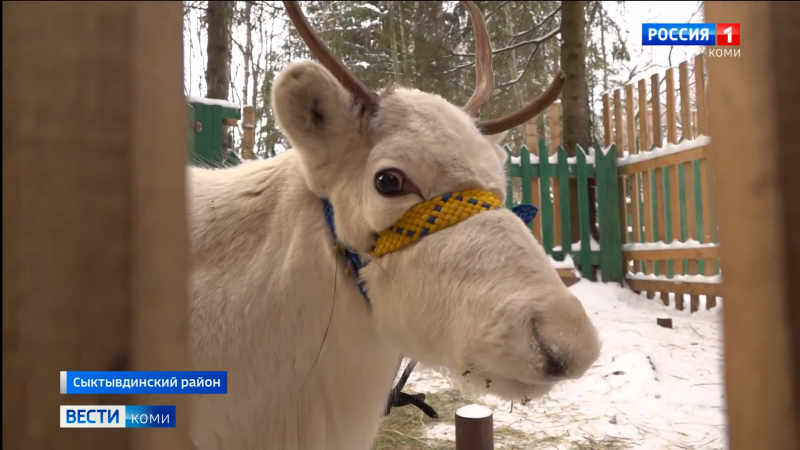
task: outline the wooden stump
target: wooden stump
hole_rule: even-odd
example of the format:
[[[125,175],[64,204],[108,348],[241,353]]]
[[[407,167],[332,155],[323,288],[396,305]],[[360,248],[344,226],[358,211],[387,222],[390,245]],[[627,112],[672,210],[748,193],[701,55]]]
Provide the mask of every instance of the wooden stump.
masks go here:
[[[656,320],[658,325],[665,328],[669,328],[672,329],[673,327],[671,318],[657,318]]]
[[[472,404],[459,408],[456,412],[455,422],[456,436],[456,450],[490,450],[494,448],[493,429],[493,418],[492,411],[488,408],[480,405]]]

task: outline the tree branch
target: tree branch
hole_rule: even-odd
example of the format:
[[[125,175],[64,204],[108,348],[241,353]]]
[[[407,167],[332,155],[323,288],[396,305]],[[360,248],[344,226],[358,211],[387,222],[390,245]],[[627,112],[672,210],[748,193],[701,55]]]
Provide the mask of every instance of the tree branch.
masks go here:
[[[531,52],[526,62],[524,69],[520,72],[516,78],[510,81],[503,83],[496,87],[496,89],[501,89],[506,88],[515,84],[520,81],[523,77],[528,71],[535,54],[537,54],[540,47],[538,44]]]
[[[533,39],[524,41],[498,49],[492,51],[492,54],[495,55],[513,50],[517,48],[522,47],[526,45],[533,44],[539,45],[543,43],[557,35],[560,31],[560,26],[540,37]],[[452,55],[460,57],[473,57],[476,55],[473,53],[455,53],[455,51]]]

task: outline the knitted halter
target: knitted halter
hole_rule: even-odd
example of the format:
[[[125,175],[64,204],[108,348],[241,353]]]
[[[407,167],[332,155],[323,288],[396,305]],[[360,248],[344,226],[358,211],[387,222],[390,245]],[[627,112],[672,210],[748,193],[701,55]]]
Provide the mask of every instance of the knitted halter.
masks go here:
[[[398,251],[435,232],[454,225],[482,212],[504,208],[500,199],[490,192],[479,190],[466,191],[447,193],[416,205],[411,208],[393,225],[379,234],[369,254],[374,258],[379,258],[387,254]],[[326,221],[335,242],[334,250],[337,255],[343,253],[348,262],[347,274],[355,280],[364,299],[370,304],[360,272],[364,266],[359,254],[348,249],[339,242],[335,228],[333,207],[327,199],[322,199],[323,209]],[[413,359],[408,365],[397,384],[392,390],[384,415],[388,415],[392,407],[397,407],[411,404],[419,408],[430,417],[437,418],[437,414],[425,401],[425,394],[406,394],[401,391],[416,363]],[[527,204],[520,204],[511,209],[527,225],[534,219],[538,211],[535,206]]]

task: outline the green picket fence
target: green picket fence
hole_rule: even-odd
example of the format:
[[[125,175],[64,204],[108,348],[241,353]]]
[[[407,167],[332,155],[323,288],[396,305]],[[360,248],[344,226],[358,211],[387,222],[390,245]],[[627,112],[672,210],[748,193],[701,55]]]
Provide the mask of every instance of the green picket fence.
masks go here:
[[[520,151],[519,164],[513,164],[510,149],[506,147],[508,157],[506,165],[507,173],[507,207],[514,207],[512,178],[521,178],[522,203],[533,203],[533,190],[538,187],[539,214],[529,227],[539,237],[547,254],[557,261],[563,261],[569,254],[584,278],[592,279],[594,275],[593,267],[599,267],[604,281],[622,282],[624,276],[621,246],[622,227],[620,220],[619,190],[616,163],[616,148],[612,145],[607,153],[603,153],[596,142],[591,156],[578,146],[575,157],[569,158],[562,146],[558,147],[553,164],[548,157],[533,155],[524,144]],[[564,242],[570,242],[571,231],[569,185],[570,178],[577,178],[580,237],[579,249],[574,250],[571,245],[564,245],[557,249],[555,243],[556,213],[560,216],[561,235]],[[591,250],[588,182],[589,178],[595,178],[596,182],[600,236],[600,250]],[[548,155],[547,143],[542,137],[539,141],[539,155]],[[555,211],[554,203],[551,197],[551,189],[559,195],[559,211]]]

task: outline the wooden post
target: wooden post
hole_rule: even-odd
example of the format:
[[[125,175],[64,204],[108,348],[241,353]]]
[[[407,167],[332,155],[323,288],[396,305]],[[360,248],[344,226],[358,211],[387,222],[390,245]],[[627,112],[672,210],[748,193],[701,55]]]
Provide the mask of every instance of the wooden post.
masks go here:
[[[58,379],[59,370],[187,370],[187,224],[185,211],[186,105],[183,95],[182,6],[179,2],[120,2],[8,2],[3,4],[3,426],[3,448],[32,450],[57,449],[68,450],[120,449],[147,450],[188,449],[189,403],[184,395],[60,395]],[[177,405],[177,429],[121,430],[59,429],[59,405],[158,404]]]
[[[460,408],[456,412],[455,420],[456,438],[456,450],[492,450],[494,447],[493,428],[493,412],[487,407],[475,404],[471,404]]]
[[[243,138],[242,159],[254,159],[255,133],[255,113],[253,105],[248,105],[243,108],[242,122],[243,134]]]
[[[526,139],[526,145],[531,155],[539,156],[539,142],[537,118],[527,122],[525,125]],[[542,208],[539,178],[536,178],[532,178],[530,182],[532,199],[532,203],[539,208]],[[542,243],[542,226],[541,215],[537,215],[532,222],[531,226],[534,235],[539,243]],[[525,180],[520,181],[525,182]]]
[[[709,78],[708,103],[712,152],[715,176],[721,259],[723,277],[726,395],[730,449],[800,449],[800,267],[800,179],[797,175],[800,158],[796,148],[800,138],[800,87],[796,80],[800,65],[792,50],[800,46],[800,8],[793,2],[722,2],[705,3],[706,19],[709,23],[740,23],[742,32],[741,47],[725,47],[742,53],[737,57],[711,57],[707,59]],[[757,308],[751,301],[759,299]]]

